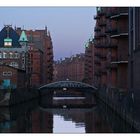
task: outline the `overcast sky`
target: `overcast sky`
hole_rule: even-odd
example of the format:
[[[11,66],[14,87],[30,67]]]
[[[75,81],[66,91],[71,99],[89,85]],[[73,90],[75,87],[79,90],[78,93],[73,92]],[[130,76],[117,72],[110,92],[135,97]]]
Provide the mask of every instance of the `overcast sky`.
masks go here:
[[[44,26],[47,26],[51,33],[52,38],[53,42],[54,52],[54,56],[55,60],[66,57],[68,57],[73,54],[84,52],[84,45],[86,41],[90,38],[93,33],[95,24],[95,20],[93,18],[96,12],[96,8],[94,7],[30,7],[26,8],[20,7],[0,7],[0,29],[2,29],[4,24],[12,24],[13,27],[16,26],[24,27],[26,29],[41,29],[46,27]]]

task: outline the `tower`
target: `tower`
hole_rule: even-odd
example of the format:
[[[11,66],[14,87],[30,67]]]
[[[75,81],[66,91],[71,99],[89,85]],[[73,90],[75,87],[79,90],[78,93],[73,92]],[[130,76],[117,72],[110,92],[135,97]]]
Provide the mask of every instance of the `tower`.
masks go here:
[[[28,40],[24,30],[21,32],[21,34],[19,40],[20,45],[23,46],[27,46],[27,44]]]
[[[26,77],[28,74],[28,59],[29,61],[28,54],[28,40],[26,34],[24,30],[22,30],[19,40],[19,43],[25,51],[26,52],[22,54],[22,60],[24,68],[26,71]]]

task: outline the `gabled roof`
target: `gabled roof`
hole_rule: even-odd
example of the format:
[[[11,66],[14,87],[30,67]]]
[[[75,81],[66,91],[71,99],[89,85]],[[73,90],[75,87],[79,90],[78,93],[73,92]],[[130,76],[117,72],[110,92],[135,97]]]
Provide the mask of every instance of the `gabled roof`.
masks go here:
[[[22,30],[19,40],[19,42],[27,42],[28,41],[27,37],[24,30],[23,32]]]
[[[8,35],[10,36],[8,36],[11,40],[12,38],[12,47],[15,48],[20,48],[21,46],[18,41],[19,41],[19,36],[14,29],[10,26],[8,27],[9,26],[5,26],[0,32],[0,48],[4,47],[4,39],[8,38],[7,37],[7,28],[9,28],[9,34]]]

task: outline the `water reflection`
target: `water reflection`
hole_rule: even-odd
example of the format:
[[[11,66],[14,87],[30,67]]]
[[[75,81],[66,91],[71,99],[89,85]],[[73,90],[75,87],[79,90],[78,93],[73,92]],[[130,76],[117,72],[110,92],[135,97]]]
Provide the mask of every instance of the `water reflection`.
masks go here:
[[[85,133],[85,127],[84,123],[79,124],[79,125],[74,122],[71,120],[66,120],[62,117],[60,116],[54,115],[53,120],[54,120],[53,129],[53,133]]]
[[[52,108],[44,107],[45,105],[45,98],[43,98],[43,106],[41,106],[41,100],[34,100],[27,103],[21,104],[17,106],[14,106],[10,108],[0,108],[0,132],[3,133],[7,132],[10,133],[18,132],[21,133],[25,132],[32,133],[97,133],[104,132],[102,133],[119,132],[135,132],[135,130],[120,118],[112,111],[106,106],[103,104],[98,102],[97,105],[89,108],[56,108]],[[74,98],[70,98],[65,100],[66,99],[62,98],[62,102],[66,102],[70,103],[70,102],[74,103]],[[75,100],[76,103],[84,103],[83,98],[83,97]],[[59,99],[55,98],[55,103],[60,101],[60,97]]]

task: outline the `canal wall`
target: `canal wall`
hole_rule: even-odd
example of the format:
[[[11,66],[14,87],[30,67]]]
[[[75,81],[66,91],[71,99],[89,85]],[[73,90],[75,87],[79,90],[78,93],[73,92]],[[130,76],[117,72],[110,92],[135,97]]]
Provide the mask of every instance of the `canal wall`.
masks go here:
[[[0,93],[0,107],[6,106],[10,106],[21,103],[31,100],[38,97],[39,95],[38,90],[36,89],[31,88],[29,89],[19,89],[5,90],[1,90]]]
[[[107,89],[101,88],[103,89],[98,89],[98,93],[96,95],[97,98],[103,102],[114,111],[123,119],[128,123],[134,127],[139,133],[140,131],[140,114],[136,105],[137,103],[138,102],[134,103],[134,100],[129,93],[123,93],[116,90],[117,91],[111,92],[110,93]]]
[[[4,107],[0,108],[0,116],[2,116],[0,122],[10,121],[15,120],[26,115],[33,110],[38,107],[38,101],[40,100],[36,99],[34,99],[29,102],[24,102],[17,105],[16,104],[8,107]]]

